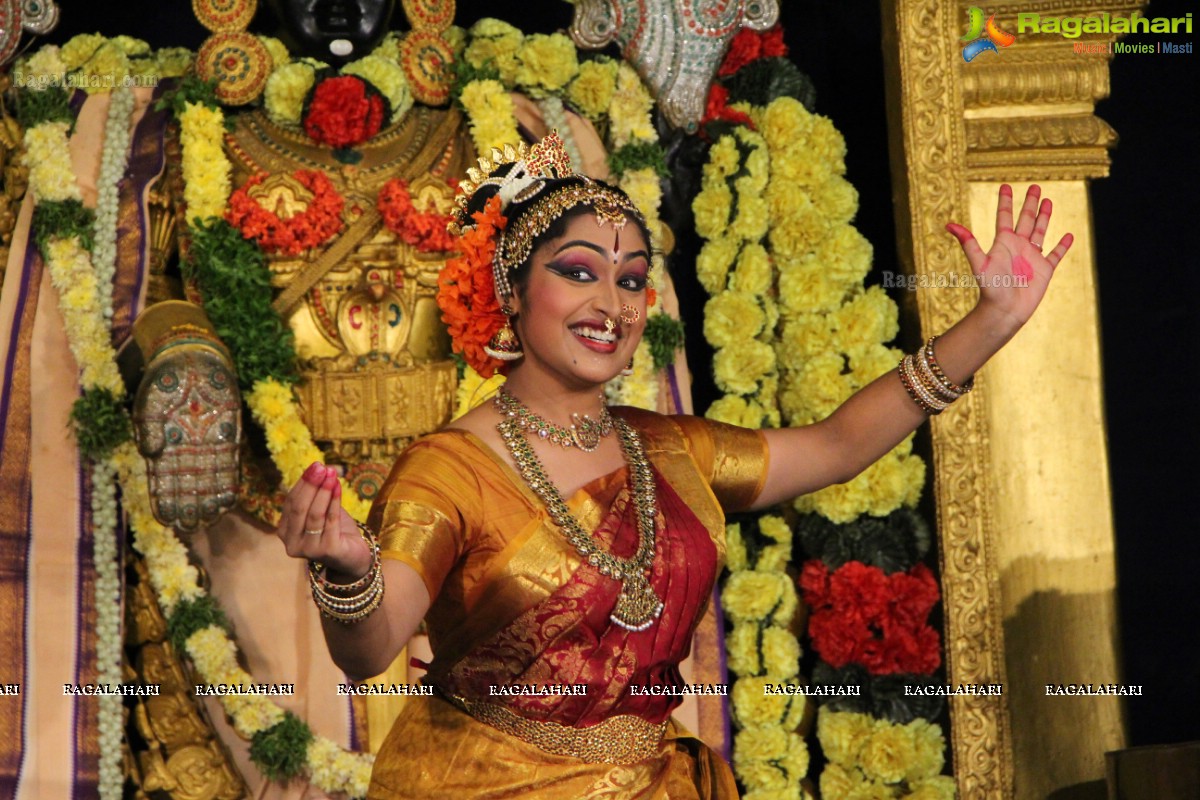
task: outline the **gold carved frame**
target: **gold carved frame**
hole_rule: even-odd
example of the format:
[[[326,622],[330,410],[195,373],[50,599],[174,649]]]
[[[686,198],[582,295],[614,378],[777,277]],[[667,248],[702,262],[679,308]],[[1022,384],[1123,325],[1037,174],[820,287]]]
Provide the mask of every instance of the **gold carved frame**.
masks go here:
[[[1108,91],[1108,56],[1076,54],[1070,41],[1056,34],[1022,34],[1013,46],[966,63],[960,53],[972,0],[886,0],[882,5],[891,159],[900,258],[906,271],[923,277],[964,273],[966,267],[958,246],[942,226],[955,219],[990,239],[997,187],[1008,181],[1019,198],[1028,182],[1038,181],[1056,202],[1052,239],[1071,229],[1077,239],[1036,318],[977,376],[975,391],[932,423],[934,486],[942,572],[947,678],[951,684],[1003,684],[1003,694],[950,697],[950,743],[960,798],[1040,798],[1104,779],[1104,752],[1124,746],[1124,713],[1117,698],[1090,698],[1076,705],[1046,695],[1044,683],[1118,682],[1114,551],[1103,422],[1094,258],[1088,180],[1106,177],[1116,134],[1093,110]],[[1055,16],[1128,15],[1142,7],[1138,0],[1033,0],[984,8],[1007,32],[1017,32],[1017,12]],[[944,331],[969,311],[977,298],[974,290],[916,290],[922,337]],[[1093,34],[1078,40],[1093,44],[1113,41],[1115,35]]]

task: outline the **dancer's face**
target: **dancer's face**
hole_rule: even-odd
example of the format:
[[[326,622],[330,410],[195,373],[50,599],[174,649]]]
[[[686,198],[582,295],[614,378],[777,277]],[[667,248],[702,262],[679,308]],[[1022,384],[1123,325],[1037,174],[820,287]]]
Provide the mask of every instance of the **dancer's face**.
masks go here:
[[[639,228],[631,222],[618,230],[609,224],[600,225],[590,209],[571,217],[562,235],[542,243],[532,252],[530,271],[511,302],[518,314],[514,325],[523,345],[525,368],[537,370],[571,388],[601,385],[616,376],[631,360],[644,331],[647,308],[647,281],[650,264],[649,246]]]

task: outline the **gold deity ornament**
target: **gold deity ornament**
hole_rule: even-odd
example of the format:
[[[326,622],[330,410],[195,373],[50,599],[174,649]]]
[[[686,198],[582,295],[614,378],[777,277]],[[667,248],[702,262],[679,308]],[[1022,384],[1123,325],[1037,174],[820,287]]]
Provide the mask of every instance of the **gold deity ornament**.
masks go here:
[[[121,357],[126,374],[144,372],[134,400],[133,422],[138,449],[147,462],[152,512],[159,523],[189,532],[214,522],[236,502],[239,477],[239,449],[241,434],[241,402],[231,358],[202,309],[194,304],[175,300],[155,304],[142,313],[133,325],[133,346],[125,348]]]
[[[131,557],[127,563],[129,579],[126,600],[125,648],[132,654],[124,669],[127,683],[158,686],[157,695],[131,696],[125,700],[132,705],[129,716],[139,735],[128,740],[127,774],[141,790],[137,796],[168,796],[176,800],[238,800],[247,796],[249,791],[233,765],[233,759],[206,719],[201,699],[195,696],[193,680],[182,661],[182,657],[168,641],[167,625],[154,592],[145,560]]]
[[[578,0],[570,33],[577,45],[590,49],[599,49],[614,41],[620,46],[623,56],[634,66],[650,88],[669,124],[693,133],[703,116],[709,87],[732,38],[743,28],[764,32],[777,22],[779,11],[779,0],[744,0],[738,3],[727,0]]]
[[[427,105],[438,106],[446,104],[449,99],[453,76],[451,68],[454,60],[454,50],[444,35],[452,24],[456,7],[454,0],[402,0],[402,6],[412,29],[399,45],[399,59],[414,98]]]
[[[416,106],[355,148],[362,158],[353,166],[339,161],[331,148],[317,143],[300,130],[275,123],[260,109],[240,113],[225,145],[233,167],[232,184],[246,188],[250,200],[282,219],[308,215],[321,198],[295,180],[298,171],[321,173],[330,195],[341,197],[340,226],[329,236],[298,253],[262,247],[275,295],[272,306],[293,332],[300,380],[295,389],[303,419],[328,462],[343,467],[348,482],[362,498],[371,499],[385,480],[393,460],[411,441],[444,425],[453,410],[457,372],[435,297],[438,275],[452,248],[445,223],[454,208],[454,189],[447,178],[464,172],[474,152],[460,111]]]
[[[17,222],[17,215],[28,186],[28,166],[24,164],[22,158],[24,131],[14,116],[9,113],[2,98],[7,95],[12,83],[11,75],[4,74],[0,76],[0,282],[2,282],[8,259],[9,250]]]
[[[274,65],[270,54],[256,36],[245,31],[257,11],[257,0],[193,0],[193,10],[198,21],[212,33],[201,46],[196,56],[196,72],[202,80],[215,83],[216,96],[226,105],[239,106],[251,103],[261,95]]]
[[[18,48],[23,31],[27,31],[36,36],[46,35],[56,27],[59,17],[59,9],[54,0],[0,0],[0,66],[4,66],[18,54]]]

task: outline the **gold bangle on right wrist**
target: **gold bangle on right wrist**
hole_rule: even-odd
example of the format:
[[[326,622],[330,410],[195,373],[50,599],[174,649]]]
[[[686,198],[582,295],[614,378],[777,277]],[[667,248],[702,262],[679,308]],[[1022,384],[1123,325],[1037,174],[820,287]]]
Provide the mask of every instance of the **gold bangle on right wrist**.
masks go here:
[[[360,534],[371,549],[372,561],[367,573],[349,584],[340,584],[327,580],[325,566],[319,562],[309,561],[310,585],[314,601],[323,616],[345,623],[361,620],[378,608],[382,601],[384,589],[381,558],[378,544],[370,530],[359,522]]]
[[[926,414],[935,415],[939,414],[955,401],[972,389],[974,384],[973,376],[961,385],[956,384],[947,377],[938,364],[934,352],[934,343],[938,337],[934,336],[915,354],[906,355],[900,362],[897,369],[900,380],[906,391],[913,400]]]

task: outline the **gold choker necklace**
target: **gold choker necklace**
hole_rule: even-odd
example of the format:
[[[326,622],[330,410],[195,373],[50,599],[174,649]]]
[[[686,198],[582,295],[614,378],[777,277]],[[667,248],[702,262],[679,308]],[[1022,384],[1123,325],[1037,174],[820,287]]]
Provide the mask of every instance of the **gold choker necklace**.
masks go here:
[[[637,550],[632,558],[624,559],[601,549],[575,518],[538,458],[527,438],[530,428],[517,422],[518,417],[506,415],[497,428],[522,477],[547,508],[551,518],[577,552],[601,573],[622,583],[616,606],[610,616],[612,622],[627,630],[640,631],[647,629],[661,615],[663,603],[650,584],[648,574],[656,552],[656,499],[654,477],[638,433],[623,420],[610,417],[605,410],[605,417],[617,431],[631,475],[639,538]],[[511,401],[520,405],[509,393]]]
[[[569,428],[558,425],[538,415],[514,397],[503,385],[494,397],[494,407],[505,418],[513,421],[518,428],[536,433],[540,438],[566,448],[574,446],[586,452],[593,452],[603,438],[611,434],[613,430],[613,419],[605,403],[597,421],[586,415],[572,414],[572,423]]]

